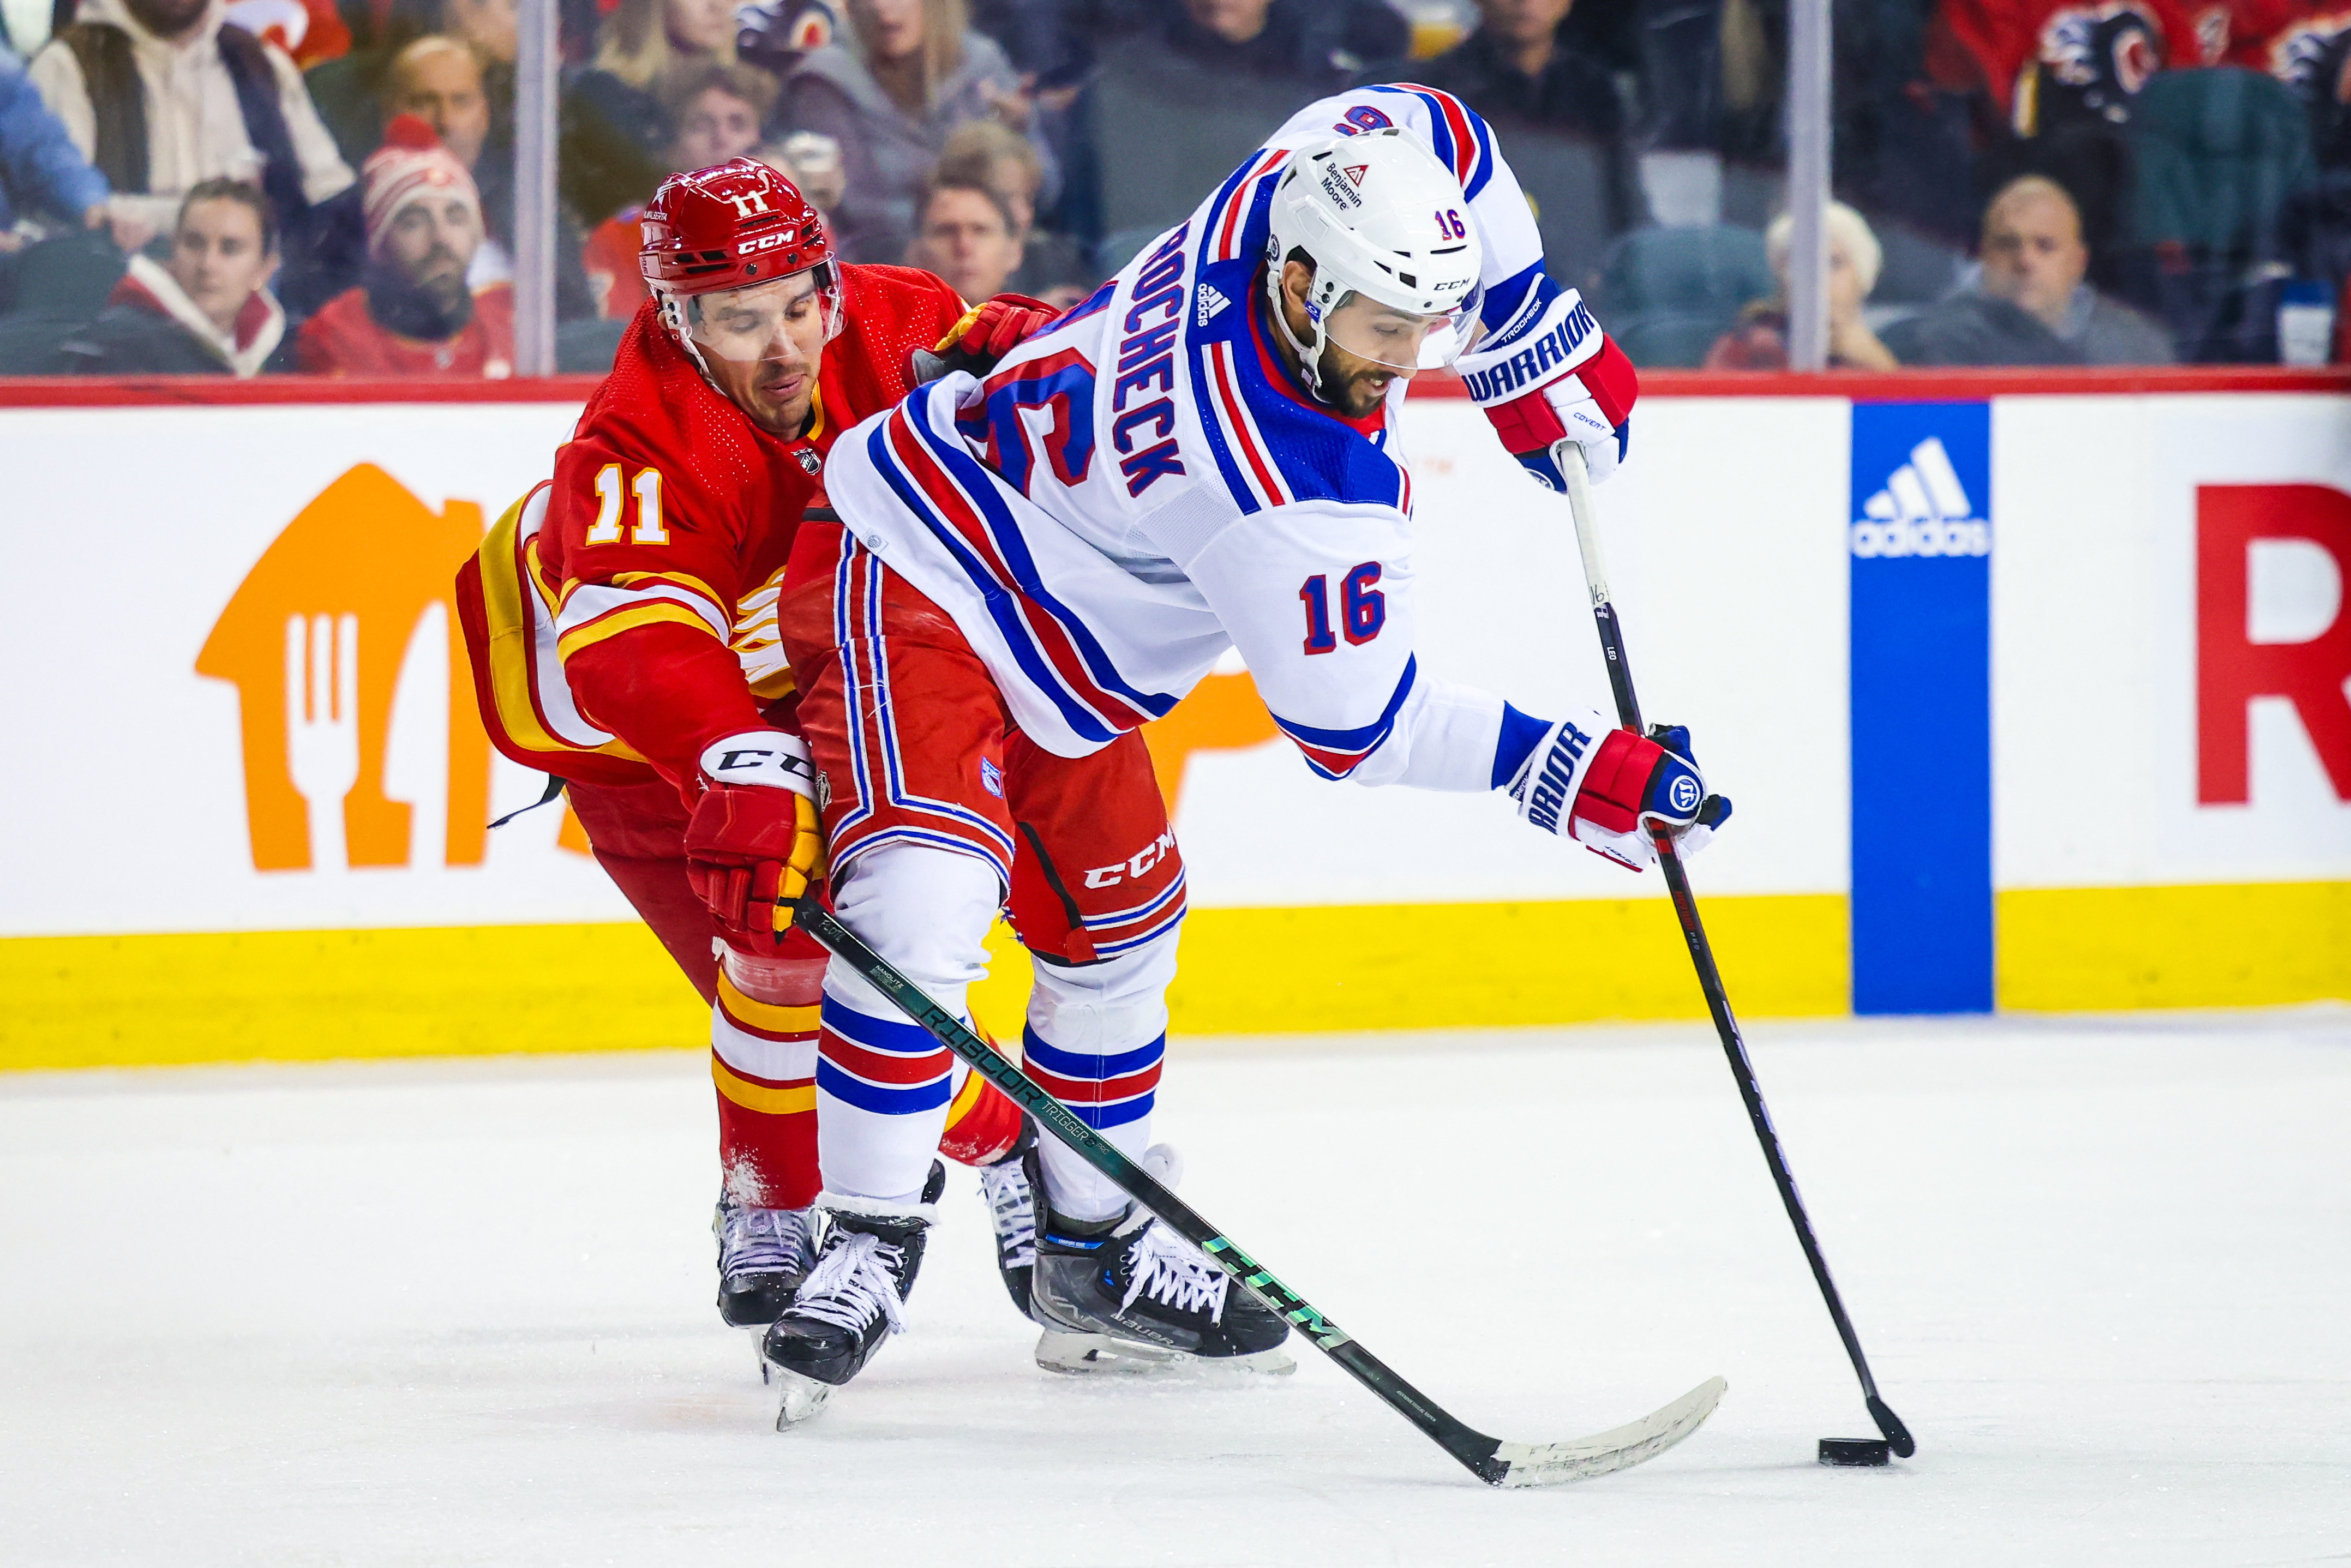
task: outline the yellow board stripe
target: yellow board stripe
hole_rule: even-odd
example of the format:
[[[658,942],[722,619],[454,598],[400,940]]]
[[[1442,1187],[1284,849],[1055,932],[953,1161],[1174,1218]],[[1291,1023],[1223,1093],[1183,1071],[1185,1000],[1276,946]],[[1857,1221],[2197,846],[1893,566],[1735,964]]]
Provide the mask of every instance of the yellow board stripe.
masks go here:
[[[766,1003],[749,998],[737,988],[722,967],[716,986],[724,1012],[736,1021],[769,1033],[788,1035],[806,1035],[814,1033],[820,1029],[820,1005],[786,1006]]]
[[[812,1082],[782,1090],[751,1082],[732,1072],[714,1052],[711,1058],[712,1075],[718,1092],[734,1104],[762,1113],[778,1115],[814,1112],[817,1094]]]
[[[2168,1007],[2221,1007],[2293,1003],[2351,997],[2351,883],[2287,883],[2003,891],[1997,894],[1997,1005],[2013,1010],[2104,1010]]]
[[[635,924],[0,939],[0,1069],[706,1047],[710,1014],[650,933]],[[1194,911],[1186,922],[1183,965],[1169,997],[1173,1030],[1185,1034],[1549,1025],[1607,1019],[1702,1019],[1703,1009],[1672,914],[1662,900]],[[2017,1009],[2270,1005],[2351,997],[2351,883],[2125,889],[2013,890],[1999,894],[2001,1006]],[[1833,895],[1733,895],[1701,900],[1735,1006],[1747,1018],[1841,1015],[1848,1009],[1845,899]],[[1001,925],[990,928],[991,974],[969,996],[974,1011],[1015,1018],[1026,1009],[1029,963]]]

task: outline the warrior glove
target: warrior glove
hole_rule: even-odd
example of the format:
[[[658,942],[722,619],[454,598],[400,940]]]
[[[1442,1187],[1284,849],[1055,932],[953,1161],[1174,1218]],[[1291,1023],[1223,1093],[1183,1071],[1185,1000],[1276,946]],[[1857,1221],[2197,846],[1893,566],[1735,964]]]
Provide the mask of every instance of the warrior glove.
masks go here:
[[[771,948],[792,924],[795,903],[821,871],[822,845],[814,773],[804,741],[782,731],[755,730],[723,738],[704,750],[698,767],[705,788],[694,810],[684,839],[689,883],[710,909],[727,940],[752,952]]]
[[[1605,728],[1599,714],[1587,714],[1559,721],[1538,744],[1509,787],[1521,817],[1539,828],[1573,838],[1593,852],[1637,872],[1656,862],[1654,831],[1668,831],[1684,858],[1698,852],[1732,813],[1729,799],[1707,794],[1684,726],[1654,726],[1646,738],[1625,728]]]
[[[1543,279],[1514,319],[1456,361],[1470,395],[1485,413],[1504,445],[1538,481],[1559,492],[1565,487],[1560,465],[1562,446],[1571,443],[1582,448],[1592,482],[1602,483],[1615,471],[1628,446],[1630,412],[1638,395],[1638,378],[1631,361],[1600,329],[1578,295]]]

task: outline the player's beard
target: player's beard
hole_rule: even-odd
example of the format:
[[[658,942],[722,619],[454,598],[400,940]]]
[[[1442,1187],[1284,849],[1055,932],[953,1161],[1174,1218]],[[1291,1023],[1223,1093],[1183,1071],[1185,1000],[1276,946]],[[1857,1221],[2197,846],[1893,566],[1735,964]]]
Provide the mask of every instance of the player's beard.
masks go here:
[[[1370,363],[1332,346],[1326,348],[1318,366],[1318,384],[1322,399],[1348,418],[1360,420],[1370,415],[1384,402],[1393,382],[1403,372]]]

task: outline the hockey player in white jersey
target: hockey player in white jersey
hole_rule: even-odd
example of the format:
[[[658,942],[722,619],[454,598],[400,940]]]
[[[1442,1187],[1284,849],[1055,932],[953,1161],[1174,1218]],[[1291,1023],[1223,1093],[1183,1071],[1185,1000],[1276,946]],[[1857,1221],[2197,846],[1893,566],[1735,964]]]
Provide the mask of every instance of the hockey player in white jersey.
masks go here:
[[[977,377],[950,373],[840,438],[824,475],[841,531],[804,525],[778,615],[823,789],[836,906],[844,922],[951,1009],[985,968],[984,933],[1004,905],[1038,963],[1023,1043],[1031,1074],[1124,1150],[1168,1167],[1173,1155],[1147,1145],[1184,896],[1181,862],[1137,736],[1237,646],[1276,721],[1324,779],[1508,793],[1524,820],[1637,869],[1655,861],[1646,826],[1662,824],[1692,852],[1729,810],[1706,793],[1681,732],[1639,737],[1588,709],[1545,720],[1426,670],[1416,655],[1411,482],[1394,441],[1395,421],[1415,372],[1452,363],[1519,460],[1553,486],[1569,442],[1604,480],[1621,460],[1636,378],[1576,295],[1547,277],[1528,205],[1482,120],[1445,93],[1379,86],[1311,106],[1115,279]],[[838,960],[827,976],[817,1109],[831,1230],[819,1265],[764,1343],[793,1417],[855,1374],[899,1319],[930,1215],[923,1195],[948,1054]],[[1085,1164],[1049,1138],[1030,1158],[1041,1202],[1031,1304],[1049,1368],[1201,1360],[1286,1371],[1282,1322]]]

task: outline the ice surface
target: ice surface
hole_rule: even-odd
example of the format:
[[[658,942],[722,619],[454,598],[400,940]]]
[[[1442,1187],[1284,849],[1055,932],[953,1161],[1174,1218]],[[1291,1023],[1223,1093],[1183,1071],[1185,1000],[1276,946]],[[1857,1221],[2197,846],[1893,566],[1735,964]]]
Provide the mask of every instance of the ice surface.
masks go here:
[[[2325,1011],[2061,1021],[1760,1027],[1757,1066],[1886,1394],[1920,1438],[1919,1457],[1881,1471],[1819,1469],[1814,1439],[1871,1432],[1710,1037],[1687,1027],[1176,1045],[1160,1103],[1195,1204],[1436,1399],[1506,1439],[1557,1441],[1626,1422],[1719,1372],[1731,1391],[1704,1431],[1642,1469],[1549,1491],[1491,1491],[1307,1349],[1297,1376],[1239,1388],[1080,1381],[1039,1373],[994,1275],[975,1181],[956,1171],[904,1336],[810,1428],[778,1436],[745,1336],[716,1322],[706,1221],[715,1185],[711,1090],[694,1055],[192,1071],[0,1079],[0,1561],[11,1564],[652,1563],[1082,1568],[1153,1564],[2285,1564],[2351,1556],[2351,1014]]]

